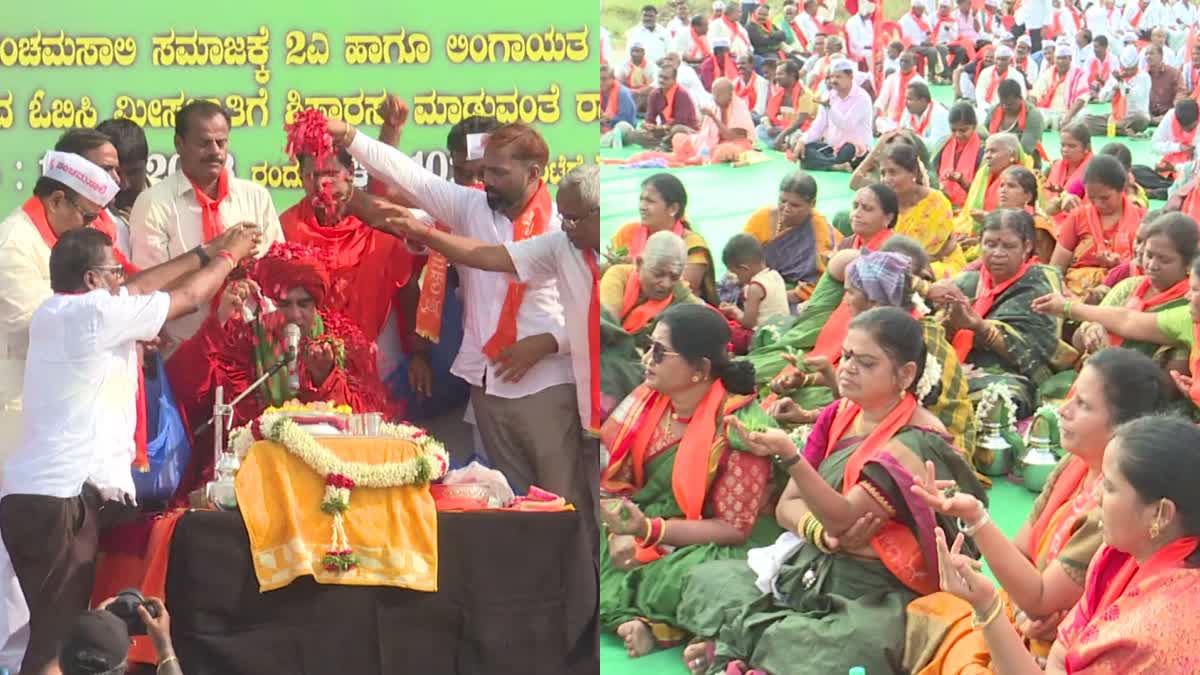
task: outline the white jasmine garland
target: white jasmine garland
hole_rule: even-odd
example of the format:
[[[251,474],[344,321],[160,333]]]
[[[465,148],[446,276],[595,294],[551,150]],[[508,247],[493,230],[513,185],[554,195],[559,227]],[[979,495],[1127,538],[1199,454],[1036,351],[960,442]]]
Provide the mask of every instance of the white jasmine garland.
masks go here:
[[[936,385],[940,382],[943,373],[941,363],[931,354],[927,352],[923,373],[915,388],[915,395],[918,402],[923,401],[933,390]]]
[[[1003,406],[1010,424],[1015,420],[1016,406],[1008,389],[1002,382],[995,382],[984,389],[976,409],[977,419],[984,421],[988,419],[997,402]]]

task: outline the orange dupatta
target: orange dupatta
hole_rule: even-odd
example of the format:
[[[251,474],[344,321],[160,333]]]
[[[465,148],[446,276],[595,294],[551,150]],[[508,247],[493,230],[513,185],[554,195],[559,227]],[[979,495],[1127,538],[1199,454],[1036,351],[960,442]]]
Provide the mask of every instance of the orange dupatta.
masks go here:
[[[755,85],[758,75],[751,70],[751,78],[749,82],[744,82],[740,76],[735,79],[735,94],[745,100],[749,109],[753,111],[757,102],[757,88]]]
[[[1122,214],[1112,234],[1112,243],[1108,242],[1097,209],[1089,201],[1080,207],[1083,211],[1082,215],[1096,256],[1112,250],[1122,259],[1131,258],[1137,231],[1144,213],[1129,200],[1128,196],[1123,196]],[[1084,257],[1077,252],[1075,256],[1076,267],[1084,267],[1078,263]]]
[[[807,51],[809,46],[809,41],[804,31],[798,25],[797,19],[794,19],[787,23],[800,44],[802,50]]]
[[[903,115],[906,103],[905,98],[906,92],[908,85],[917,74],[915,69],[906,75],[902,72],[898,72],[899,79],[897,95],[892,102],[892,108],[888,113],[892,121],[899,123]],[[933,105],[931,101],[927,113],[931,113]]]
[[[1068,185],[1076,179],[1082,180],[1083,174],[1093,156],[1092,152],[1088,151],[1083,158],[1069,174],[1066,160],[1060,159],[1052,165],[1047,176],[1047,182],[1052,186],[1058,187],[1058,191],[1065,190]]]
[[[665,101],[664,108],[659,112],[664,125],[669,125],[674,123],[674,107],[679,85],[674,83],[671,88],[663,93]]]
[[[818,335],[811,353],[813,355],[824,356],[835,364],[840,356],[842,345],[848,331],[848,325],[852,317],[850,308],[844,300],[833,311]],[[877,233],[868,241],[864,243],[860,235],[855,234],[851,240],[850,249],[856,249],[865,248],[869,251],[877,251],[882,244],[894,234],[894,230],[884,229]]]
[[[709,46],[707,36],[703,36],[698,34],[694,27],[690,27],[691,37],[694,45],[688,53],[688,60],[695,61],[701,60],[711,56],[712,52]]]
[[[973,132],[969,140],[964,144],[960,144],[957,138],[952,135],[943,148],[939,162],[938,173],[941,178],[942,190],[955,206],[961,207],[965,203],[967,192],[957,183],[945,179],[951,173],[957,173],[961,174],[965,183],[970,185],[978,168],[979,150],[981,143],[978,133]]]
[[[445,297],[448,281],[449,261],[443,254],[430,250],[425,268],[424,277],[421,284],[414,329],[417,334],[435,343],[439,343]],[[614,83],[609,105],[616,101],[619,85]],[[482,183],[470,186],[478,190],[484,190]],[[449,231],[445,225],[437,224],[438,230]]]
[[[929,570],[929,561],[925,560],[919,543],[910,529],[892,519],[886,523],[871,541],[871,546],[888,569],[906,586],[923,596],[938,590],[937,570]],[[842,495],[846,495],[858,484],[865,465],[880,454],[898,431],[909,423],[918,406],[914,395],[906,393],[896,407],[867,436],[848,460],[843,475]],[[843,399],[831,424],[825,458],[829,457],[838,443],[851,427],[861,410],[857,403]]]
[[[1197,130],[1200,130],[1200,124],[1194,125],[1191,131],[1185,131],[1176,117],[1172,114],[1172,121],[1171,130],[1174,142],[1184,145],[1190,145],[1194,142]],[[1164,157],[1162,161],[1168,164],[1175,165],[1185,163],[1192,159],[1191,155],[1181,151],[1172,153]]]
[[[1094,484],[1085,486],[1088,470],[1086,462],[1074,455],[1059,474],[1042,510],[1029,530],[1028,550],[1034,561],[1044,557],[1047,563],[1056,559],[1067,542],[1078,518],[1096,506]]]
[[[193,188],[193,193],[201,209],[202,216],[203,242],[207,243],[222,233],[224,229],[219,212],[219,204],[228,196],[229,184],[228,171],[222,170],[217,183],[218,194],[215,200],[211,198],[189,177],[185,176]]]
[[[997,298],[1016,282],[1022,278],[1032,264],[1032,260],[1026,260],[1021,267],[1013,277],[1001,284],[995,286],[989,270],[985,265],[980,271],[980,277],[973,306],[974,311],[982,318],[986,316],[993,306]],[[975,331],[961,329],[955,333],[952,342],[960,362],[966,363],[967,355],[973,350],[975,338]]]
[[[1102,85],[1108,78],[1111,74],[1111,63],[1110,59],[1106,57],[1102,62],[1094,57],[1089,65],[1089,85],[1096,84]],[[1102,69],[1097,67],[1102,65]]]
[[[517,317],[526,289],[525,284],[510,282],[507,288],[500,317],[496,331],[483,348],[484,353],[494,362],[500,353],[517,341]],[[551,200],[546,184],[542,181],[518,218],[513,221],[513,242],[522,241],[544,233],[551,217],[552,207]]]
[[[672,487],[675,498],[687,520],[701,520],[708,487],[713,446],[717,439],[719,418],[724,414],[723,405],[727,392],[720,380],[715,380],[695,411],[678,446],[672,471]],[[670,398],[641,384],[631,395],[634,399],[633,407],[625,422],[621,424],[607,445],[613,451],[609,463],[601,477],[601,487],[611,492],[627,492],[641,487],[645,482],[646,452],[662,418],[670,406]],[[645,564],[663,557],[670,551],[661,547],[648,548],[639,546],[636,553],[638,561]],[[629,484],[615,478],[626,461],[632,462],[633,483]]]
[[[639,305],[637,301],[641,298],[640,281],[636,268],[626,283],[623,298],[622,315],[623,319],[622,326],[625,331],[631,334],[639,330],[671,304],[673,297],[669,295],[661,300],[647,300]]]
[[[1124,307],[1140,312],[1148,311],[1166,303],[1186,297],[1189,291],[1189,279],[1185,278],[1169,288],[1156,294],[1149,298],[1145,298],[1152,288],[1151,279],[1147,277],[1142,280],[1126,302]],[[1110,346],[1120,347],[1126,339],[1110,333],[1109,338]]]
[[[784,100],[788,92],[781,87],[776,87],[776,91],[773,92],[768,101],[766,108],[766,115],[775,126],[782,127],[790,123],[790,120],[785,119],[780,116]],[[798,80],[793,86],[790,101],[793,114],[798,116],[798,111],[799,101],[804,89],[802,84]]]
[[[633,258],[637,258],[644,250],[647,241],[650,235],[648,229],[645,225],[639,225],[636,229],[632,236],[632,240],[629,246],[629,255]],[[682,221],[677,220],[671,231],[686,242],[686,230]]]
[[[1007,69],[1002,73],[993,65],[992,74],[992,78],[987,89],[985,100],[985,102],[989,103],[995,100],[995,96],[999,83],[1008,77],[1008,71]]]

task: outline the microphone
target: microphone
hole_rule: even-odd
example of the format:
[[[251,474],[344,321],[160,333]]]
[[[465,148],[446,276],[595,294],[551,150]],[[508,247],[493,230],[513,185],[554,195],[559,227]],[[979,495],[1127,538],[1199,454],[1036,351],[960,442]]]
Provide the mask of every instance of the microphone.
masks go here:
[[[298,391],[300,387],[298,369],[296,366],[298,358],[298,350],[300,339],[300,329],[295,323],[289,323],[284,328],[283,332],[286,350],[285,361],[289,364],[288,375],[288,386],[293,392]]]

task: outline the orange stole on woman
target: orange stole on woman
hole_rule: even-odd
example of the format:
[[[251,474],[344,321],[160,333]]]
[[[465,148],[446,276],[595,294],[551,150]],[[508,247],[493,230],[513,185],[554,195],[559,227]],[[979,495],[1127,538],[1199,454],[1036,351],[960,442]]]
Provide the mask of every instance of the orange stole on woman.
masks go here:
[[[1122,260],[1132,259],[1137,230],[1145,213],[1125,195],[1122,199],[1122,211],[1119,220],[1109,228],[1104,227],[1101,216],[1092,203],[1086,201],[1070,213],[1060,229],[1060,240],[1075,241],[1073,262],[1065,275],[1064,281],[1068,291],[1078,297],[1084,297],[1091,288],[1102,282],[1111,266],[1105,264],[1104,257],[1110,252]]]

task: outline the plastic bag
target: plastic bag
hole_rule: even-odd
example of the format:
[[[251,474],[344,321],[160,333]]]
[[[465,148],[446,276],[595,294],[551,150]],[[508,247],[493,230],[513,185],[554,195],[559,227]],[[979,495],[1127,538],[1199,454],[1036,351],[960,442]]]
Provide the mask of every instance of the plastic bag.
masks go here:
[[[146,473],[133,468],[132,475],[139,503],[169,500],[175,492],[190,459],[191,449],[189,437],[168,381],[162,356],[155,358],[157,366],[157,377],[145,379],[148,433],[147,450],[149,469]]]

